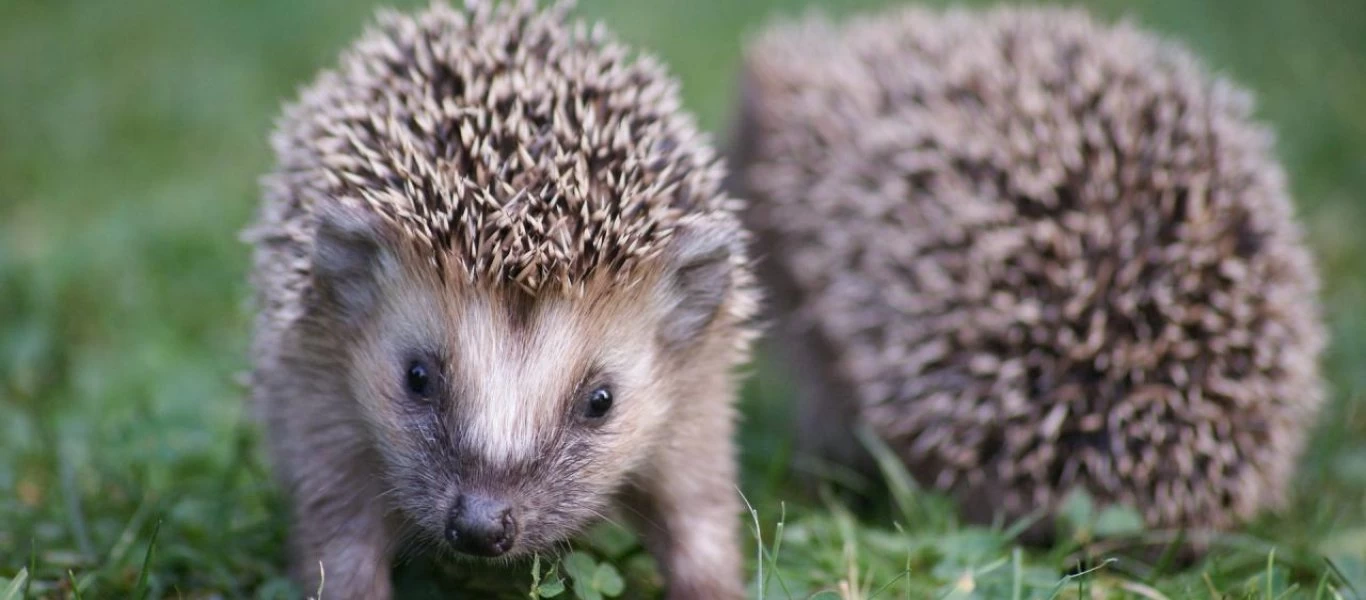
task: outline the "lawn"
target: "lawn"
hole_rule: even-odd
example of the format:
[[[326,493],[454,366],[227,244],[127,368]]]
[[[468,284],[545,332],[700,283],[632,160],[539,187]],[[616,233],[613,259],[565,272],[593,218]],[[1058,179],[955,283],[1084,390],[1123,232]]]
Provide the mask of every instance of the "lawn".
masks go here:
[[[281,573],[284,522],[252,430],[242,424],[248,324],[247,249],[236,237],[257,203],[257,177],[270,166],[265,137],[278,106],[354,37],[373,10],[370,0],[309,1],[0,0],[0,600],[21,597],[298,597]],[[1353,598],[1366,589],[1366,315],[1366,126],[1366,3],[1359,0],[1098,0],[1091,7],[1106,19],[1126,16],[1190,46],[1214,67],[1257,92],[1259,117],[1272,124],[1325,281],[1324,301],[1334,338],[1325,363],[1334,392],[1299,471],[1292,507],[1215,541],[1213,553],[1194,565],[1120,551],[1150,542],[1160,548],[1161,534],[1134,532],[1120,512],[1095,514],[1080,500],[1069,507],[1071,525],[1054,548],[1017,548],[1008,522],[991,528],[960,526],[942,497],[894,484],[886,506],[852,512],[830,497],[801,492],[794,480],[782,369],[759,359],[744,398],[742,490],[753,505],[748,566],[756,598],[942,598]],[[803,10],[794,0],[582,0],[579,13],[607,21],[626,41],[660,55],[683,81],[686,103],[713,132],[725,125],[741,38],[769,17]],[[571,560],[546,557],[537,564],[515,564],[472,581],[438,566],[404,563],[398,577],[411,597],[434,596],[435,582],[455,580],[484,596],[550,594],[567,574],[575,586],[557,598],[617,592],[614,575],[624,578],[624,597],[656,597],[659,577],[628,535],[606,526],[577,542]],[[839,1],[825,8],[834,14],[870,9],[869,2]]]

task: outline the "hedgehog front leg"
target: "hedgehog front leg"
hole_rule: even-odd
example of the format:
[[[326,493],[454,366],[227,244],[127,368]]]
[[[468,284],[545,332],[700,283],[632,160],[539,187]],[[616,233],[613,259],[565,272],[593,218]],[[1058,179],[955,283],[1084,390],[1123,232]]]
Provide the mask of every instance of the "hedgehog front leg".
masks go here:
[[[388,600],[392,597],[390,564],[391,536],[384,507],[370,470],[364,466],[374,464],[354,442],[358,436],[340,423],[328,424],[305,420],[298,414],[288,414],[275,429],[274,441],[277,456],[284,457],[283,472],[292,503],[291,546],[292,575],[306,597],[315,597],[321,583],[323,599],[332,600],[371,599]]]
[[[729,600],[743,598],[742,560],[738,535],[740,504],[735,485],[736,471],[732,433],[733,426],[727,418],[707,423],[681,423],[671,443],[666,444],[653,473],[635,489],[629,499],[628,517],[635,521],[646,545],[666,574],[669,600]]]
[[[307,504],[305,509],[296,510],[292,535],[294,539],[293,573],[295,580],[303,586],[306,597],[313,598],[322,590],[321,597],[330,600],[389,600],[392,596],[388,538],[381,523],[383,516],[374,502],[355,507],[356,502],[334,497],[330,499],[317,498]]]

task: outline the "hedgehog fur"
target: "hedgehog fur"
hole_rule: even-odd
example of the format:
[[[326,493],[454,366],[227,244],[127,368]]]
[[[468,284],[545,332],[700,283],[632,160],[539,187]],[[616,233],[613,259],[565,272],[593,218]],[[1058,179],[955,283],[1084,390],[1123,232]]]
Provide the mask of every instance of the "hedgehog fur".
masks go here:
[[[742,586],[733,440],[736,366],[747,358],[758,294],[747,259],[738,203],[723,192],[720,159],[680,106],[677,86],[655,59],[630,52],[602,29],[567,19],[569,4],[527,1],[469,2],[461,9],[438,2],[412,16],[389,12],[342,56],[339,69],[325,71],[285,108],[272,140],[278,164],[266,179],[259,217],[245,237],[254,244],[257,312],[251,391],[279,479],[294,511],[290,538],[296,579],[304,590],[318,586],[324,568],[329,594],[349,598],[390,598],[388,570],[398,553],[430,547],[491,558],[547,552],[618,507],[654,554],[674,597],[740,598]]]
[[[737,205],[718,191],[722,170],[712,150],[680,105],[676,84],[651,56],[633,57],[600,26],[566,25],[567,2],[538,11],[533,1],[477,2],[460,11],[438,2],[415,19],[388,10],[380,13],[379,25],[344,55],[339,70],[324,72],[285,112],[271,141],[280,162],[276,173],[266,179],[267,203],[250,238],[293,248],[291,264],[263,265],[296,298],[307,285],[314,224],[312,206],[324,199],[365,206],[400,228],[434,263],[456,268],[473,281],[510,284],[531,293],[570,292],[600,272],[630,280],[635,265],[657,254],[681,218],[729,217]]]
[[[982,12],[910,8],[835,25],[817,16],[770,28],[748,45],[735,144],[735,185],[751,200],[747,219],[758,240],[762,277],[775,291],[781,331],[795,339],[804,371],[818,373],[806,438],[851,441],[849,430],[830,431],[846,409],[856,416],[843,427],[866,425],[900,455],[921,482],[955,492],[966,512],[981,520],[1054,508],[1071,489],[1084,489],[1102,502],[1131,504],[1151,526],[1226,528],[1284,500],[1292,470],[1325,393],[1316,362],[1326,339],[1316,301],[1317,282],[1267,130],[1250,121],[1250,96],[1228,81],[1208,75],[1187,51],[1127,24],[1103,25],[1073,10],[1000,8]],[[818,448],[813,451],[849,458],[848,449]]]

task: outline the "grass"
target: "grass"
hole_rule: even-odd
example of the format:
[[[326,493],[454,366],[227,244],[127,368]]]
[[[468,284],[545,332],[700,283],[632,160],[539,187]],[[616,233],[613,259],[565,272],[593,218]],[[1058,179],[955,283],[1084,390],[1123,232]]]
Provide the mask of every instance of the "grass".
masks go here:
[[[256,204],[256,177],[269,166],[264,136],[279,105],[356,34],[373,7],[361,0],[199,2],[7,0],[0,7],[0,597],[134,598],[299,597],[281,573],[284,522],[252,431],[241,425],[243,390],[235,377],[246,365],[246,250],[234,237]],[[1188,44],[1216,67],[1259,93],[1259,115],[1279,130],[1281,152],[1325,279],[1324,301],[1335,339],[1325,362],[1335,392],[1301,466],[1292,507],[1215,541],[1212,555],[1188,568],[1118,550],[1170,545],[1172,534],[1136,531],[1121,512],[1096,511],[1082,498],[1070,506],[1064,541],[1051,548],[1020,548],[1010,522],[991,527],[962,527],[945,500],[901,481],[887,507],[853,514],[835,499],[795,492],[781,369],[760,361],[745,394],[743,493],[752,504],[750,563],[753,595],[771,598],[1352,598],[1366,593],[1366,321],[1366,203],[1366,3],[1354,1],[1099,0],[1089,5],[1106,18],[1125,15]],[[724,124],[741,37],[768,16],[798,11],[795,0],[659,2],[584,0],[580,13],[606,19],[627,41],[658,53],[683,80],[686,102],[713,131]],[[396,575],[409,597],[438,597],[438,582],[454,580],[477,596],[548,594],[567,583],[559,598],[611,593],[613,573],[624,579],[624,597],[655,597],[660,576],[628,534],[606,526],[577,542],[573,570],[551,559],[519,566],[474,579],[440,565],[404,564]],[[841,14],[886,2],[839,1],[826,9]]]

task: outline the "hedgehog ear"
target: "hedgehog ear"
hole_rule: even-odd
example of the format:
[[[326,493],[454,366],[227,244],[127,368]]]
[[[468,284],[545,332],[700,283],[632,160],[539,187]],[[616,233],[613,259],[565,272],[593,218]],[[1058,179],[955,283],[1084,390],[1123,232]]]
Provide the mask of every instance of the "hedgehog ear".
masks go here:
[[[384,242],[385,224],[378,216],[358,208],[344,206],[337,202],[319,202],[314,209],[318,220],[313,259],[314,274],[318,291],[349,320],[369,313],[378,302],[380,269],[387,257]]]
[[[740,239],[739,225],[731,220],[718,220],[693,221],[676,227],[668,258],[669,265],[665,281],[669,309],[660,332],[661,339],[666,347],[676,350],[688,348],[715,318],[732,285],[733,269],[731,262],[733,241]]]

